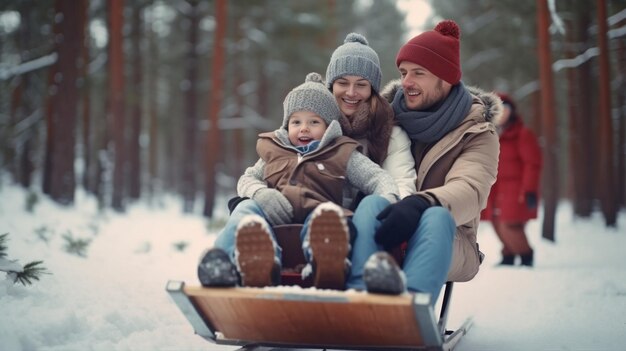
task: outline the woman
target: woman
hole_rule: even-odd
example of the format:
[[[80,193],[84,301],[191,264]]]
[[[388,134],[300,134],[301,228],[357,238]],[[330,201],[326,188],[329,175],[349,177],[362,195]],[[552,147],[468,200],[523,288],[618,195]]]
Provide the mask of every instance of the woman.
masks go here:
[[[542,162],[541,151],[536,137],[530,129],[526,128],[516,110],[515,102],[507,95],[500,92],[499,96],[503,103],[503,115],[494,121],[499,134],[500,149],[497,179],[490,192],[487,207],[482,214],[482,218],[491,221],[497,234],[503,245],[501,265],[514,265],[516,256],[521,256],[521,266],[533,266],[534,252],[528,241],[524,228],[528,220],[537,218],[538,194]]]
[[[326,84],[333,94],[343,115],[340,122],[344,134],[358,141],[363,146],[363,153],[390,173],[398,185],[401,198],[416,192],[414,161],[411,151],[411,143],[406,133],[398,126],[394,125],[393,111],[387,101],[379,95],[382,76],[378,55],[369,45],[365,37],[357,33],[351,33],[346,36],[343,45],[339,46],[332,54],[326,73]],[[353,192],[346,197],[357,200],[347,207],[354,209],[360,197]]]

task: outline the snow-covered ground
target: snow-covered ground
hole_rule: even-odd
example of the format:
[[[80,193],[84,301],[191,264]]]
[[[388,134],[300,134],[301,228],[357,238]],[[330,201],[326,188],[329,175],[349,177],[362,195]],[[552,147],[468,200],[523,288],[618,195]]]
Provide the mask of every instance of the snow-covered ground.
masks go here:
[[[197,335],[165,291],[166,282],[171,279],[197,284],[195,269],[198,256],[212,243],[220,223],[209,223],[199,215],[182,215],[179,200],[163,197],[159,206],[133,205],[124,215],[109,211],[98,213],[96,202],[79,191],[75,207],[61,208],[41,196],[32,213],[25,210],[27,193],[3,180],[0,186],[0,234],[9,233],[7,256],[22,264],[41,259],[52,275],[45,275],[31,286],[14,285],[0,271],[0,350],[231,350],[235,348],[211,344]],[[487,257],[479,274],[472,282],[456,284],[451,307],[449,328],[458,325],[468,316],[473,316],[474,325],[455,350],[624,350],[626,346],[626,232],[626,213],[622,211],[619,218],[620,230],[606,229],[599,213],[590,220],[574,219],[568,202],[559,205],[556,229],[556,244],[541,239],[539,221],[532,221],[527,228],[536,252],[536,265],[533,269],[496,267],[500,246],[489,224],[480,226],[479,241]],[[66,252],[67,235],[75,239],[91,240],[84,257]]]

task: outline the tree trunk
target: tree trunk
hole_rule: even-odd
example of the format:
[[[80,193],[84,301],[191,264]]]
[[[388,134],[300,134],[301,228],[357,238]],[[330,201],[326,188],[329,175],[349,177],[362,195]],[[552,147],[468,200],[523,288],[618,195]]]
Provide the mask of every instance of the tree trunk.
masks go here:
[[[148,91],[147,98],[148,113],[149,117],[149,153],[148,160],[149,182],[148,186],[151,199],[155,196],[156,184],[158,177],[158,145],[159,141],[158,126],[158,110],[156,106],[157,102],[158,81],[158,48],[156,44],[156,34],[149,25],[148,29],[149,43],[149,73],[148,77],[149,81],[148,86],[151,87]],[[154,16],[154,11],[153,9],[150,16]],[[152,21],[147,22],[151,23]]]
[[[258,89],[257,88],[258,103],[257,110],[261,117],[265,118],[269,118],[270,110],[270,93],[272,90],[270,87],[270,80],[269,73],[267,70],[267,64],[270,59],[268,53],[269,48],[260,47],[258,54],[258,58],[256,61],[258,76],[257,75]],[[270,13],[271,9],[269,7],[272,5],[268,3],[264,3],[262,7],[263,12],[263,16],[257,25],[261,26],[264,22],[269,21],[271,17]],[[255,136],[259,132],[265,132],[262,130],[255,130]]]
[[[221,151],[220,149],[219,114],[221,107],[223,87],[223,78],[221,73],[224,71],[224,57],[225,37],[227,25],[227,0],[216,0],[215,5],[216,9],[215,13],[216,21],[216,25],[212,67],[211,70],[211,91],[209,111],[209,117],[210,127],[207,140],[207,162],[205,190],[205,205],[203,214],[211,219],[213,213],[216,190],[216,186],[215,181],[216,177],[217,165]]]
[[[233,91],[236,111],[233,117],[238,118],[244,118],[244,108],[246,100],[242,93],[241,88],[244,83],[244,70],[236,68],[239,67],[245,67],[247,56],[242,52],[238,52],[234,57],[235,62],[234,77],[235,82]],[[226,149],[232,149],[231,167],[231,175],[236,179],[242,175],[244,171],[244,164],[245,154],[244,149],[245,145],[244,130],[240,128],[236,128],[232,130],[232,146]],[[237,17],[239,18],[234,19],[235,23],[235,36],[234,40],[235,44],[244,39],[240,22],[241,16]]]
[[[67,0],[61,0],[60,11],[62,18],[59,24],[60,26],[61,39],[56,42],[56,49],[58,54],[59,74],[56,78],[58,83],[58,90],[52,116],[52,122],[55,131],[52,138],[53,149],[51,162],[53,166],[50,181],[50,195],[53,200],[64,205],[72,204],[74,200],[75,182],[76,184],[74,169],[78,104],[79,96],[77,87],[79,60],[81,56],[84,34],[82,25],[84,13],[81,9],[86,5],[76,5],[77,1]]]
[[[188,20],[189,20],[188,47],[186,59],[187,77],[188,85],[185,92],[184,138],[184,142],[183,163],[181,169],[183,204],[183,212],[188,213],[193,212],[196,190],[197,139],[196,134],[198,129],[197,106],[198,66],[198,56],[197,52],[199,24],[198,4],[196,0],[191,0],[187,2],[190,4]]]
[[[618,73],[621,78],[620,81],[620,85],[617,90],[618,125],[618,140],[616,149],[618,153],[617,166],[617,176],[616,181],[618,189],[618,208],[626,206],[626,186],[623,180],[626,179],[626,45],[624,39],[618,41],[617,53],[618,59]],[[624,25],[626,21],[622,21],[622,26]]]
[[[82,54],[81,77],[83,81],[82,90],[82,137],[84,157],[84,167],[82,181],[83,186],[86,191],[91,193],[95,193],[94,189],[95,185],[94,177],[95,173],[93,168],[92,159],[96,149],[93,144],[91,121],[91,88],[90,79],[88,71],[90,59],[89,50],[89,40],[87,36],[83,40]],[[84,2],[84,8],[80,11],[84,13],[84,20],[81,25],[86,34],[88,30],[88,0]]]
[[[532,115],[531,122],[529,126],[535,133],[538,137],[543,135],[542,120],[541,92],[542,90],[538,89],[531,93],[532,109]]]
[[[16,78],[13,85],[14,85],[10,100],[9,125],[7,138],[10,146],[8,151],[5,155],[7,159],[7,167],[13,181],[20,183],[22,183],[22,176],[19,163],[23,157],[22,152],[22,143],[15,127],[19,122],[25,118],[24,113],[25,108],[23,99],[24,91],[28,84],[28,77],[24,75]]]
[[[109,8],[109,44],[108,69],[109,73],[108,82],[108,111],[111,128],[110,129],[113,141],[113,180],[112,207],[117,211],[124,211],[124,196],[125,154],[126,150],[125,143],[124,88],[124,80],[123,35],[122,31],[123,23],[123,0],[110,0],[108,4]]]
[[[588,60],[577,67],[578,75],[578,80],[575,84],[579,87],[592,87],[591,89],[580,89],[576,98],[579,104],[580,115],[579,126],[580,133],[577,145],[577,149],[578,161],[581,166],[579,170],[580,172],[577,176],[580,180],[580,188],[577,189],[578,197],[574,205],[574,210],[576,215],[586,218],[590,217],[593,211],[593,205],[597,186],[596,173],[594,171],[598,166],[595,154],[596,147],[595,118],[588,118],[588,116],[593,116],[593,95],[587,93],[589,90],[593,91],[596,83],[592,76],[592,65],[591,60]],[[592,9],[586,1],[581,3],[585,5],[580,12],[578,30],[580,35],[579,42],[585,44],[579,53],[581,54],[593,45],[588,34],[588,29],[591,24],[591,15]]]
[[[57,55],[57,61],[48,69],[48,82],[45,106],[46,132],[46,137],[44,153],[44,159],[42,183],[42,191],[46,194],[51,195],[53,167],[53,158],[56,136],[55,121],[54,116],[56,108],[57,96],[59,85],[55,80],[55,78],[59,72],[59,60]],[[53,36],[58,38],[61,34],[61,28],[60,23],[56,22],[53,25]],[[54,7],[55,19],[57,13],[61,12],[61,5],[64,0],[55,0]]]
[[[141,44],[142,38],[142,20],[141,16],[143,8],[141,4],[133,4],[132,23],[132,36],[133,60],[132,64],[133,70],[133,80],[129,94],[131,97],[130,134],[128,145],[128,195],[130,199],[139,199],[141,192],[141,179],[140,136],[142,125],[142,101],[143,103],[142,66]]]
[[[549,32],[549,16],[547,0],[537,0],[538,48],[541,88],[541,102],[542,130],[544,142],[543,155],[544,162],[543,171],[543,185],[542,189],[544,201],[544,215],[542,231],[542,237],[551,241],[555,241],[555,217],[558,198],[558,161],[557,157],[558,147],[556,131],[556,117],[552,69],[552,63]]]
[[[581,85],[582,73],[579,66],[567,70],[568,107],[569,125],[569,161],[570,169],[569,186],[575,216],[589,216],[591,212],[591,202],[592,198],[588,171],[590,162],[588,150],[589,146],[583,140],[587,139],[591,129],[584,128],[585,124],[589,118],[584,112],[584,105],[590,106],[585,95],[588,89],[582,89],[586,85]],[[573,59],[582,54],[586,49],[585,45],[581,48],[577,43],[586,43],[587,37],[587,30],[589,23],[589,14],[587,10],[583,15],[578,7],[572,9],[573,17],[566,33],[568,45],[567,56]]]
[[[599,71],[600,75],[599,84],[599,109],[598,113],[600,137],[598,140],[600,145],[599,155],[601,175],[600,188],[602,209],[605,219],[606,226],[616,227],[617,216],[616,197],[614,185],[615,168],[614,164],[613,139],[613,133],[611,113],[610,71],[607,32],[608,32],[606,2],[605,0],[597,0],[598,39],[599,57]]]
[[[178,122],[173,120],[164,118],[163,121],[164,127],[161,132],[163,133],[165,155],[164,156],[165,161],[162,165],[164,172],[164,188],[169,191],[180,191],[179,186],[180,181],[178,175],[182,162],[182,158],[179,145],[180,141],[180,132]],[[167,107],[166,116],[173,116],[180,112],[176,110],[176,105],[173,101],[169,101]],[[171,80],[170,87],[170,92],[177,92],[179,88],[179,83]],[[171,165],[174,164],[174,167],[167,165]]]
[[[336,0],[327,0],[327,4],[326,8],[327,12],[327,15],[330,19],[330,25],[328,29],[327,27],[328,32],[324,39],[328,40],[325,47],[332,48],[336,45],[336,41],[338,37],[338,28],[337,23],[339,19],[336,12],[337,7]]]
[[[34,164],[32,160],[32,146],[36,137],[36,127],[30,126],[23,130],[16,130],[12,127],[19,121],[22,121],[32,115],[36,110],[31,99],[28,98],[31,88],[31,78],[29,73],[25,73],[15,79],[17,83],[12,94],[10,118],[12,122],[9,131],[14,133],[10,139],[13,144],[15,161],[19,163],[18,165],[10,165],[9,170],[13,172],[14,177],[22,187],[29,188],[31,184],[31,180],[34,169]],[[32,45],[32,35],[31,31],[37,23],[32,12],[28,7],[33,5],[31,1],[25,1],[19,8],[20,16],[22,20],[18,32],[18,48],[21,58],[21,62],[25,62],[30,60],[30,49]]]

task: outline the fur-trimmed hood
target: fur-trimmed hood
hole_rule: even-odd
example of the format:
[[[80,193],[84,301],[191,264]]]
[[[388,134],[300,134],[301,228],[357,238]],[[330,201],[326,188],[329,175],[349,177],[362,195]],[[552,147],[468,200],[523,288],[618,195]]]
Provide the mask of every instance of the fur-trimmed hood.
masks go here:
[[[485,109],[483,115],[486,121],[493,122],[497,116],[503,113],[502,100],[494,93],[485,91],[477,87],[469,86],[467,88],[472,96],[474,104],[478,103],[484,105]],[[391,104],[396,93],[401,87],[401,83],[400,79],[396,79],[387,83],[381,91],[381,96]]]

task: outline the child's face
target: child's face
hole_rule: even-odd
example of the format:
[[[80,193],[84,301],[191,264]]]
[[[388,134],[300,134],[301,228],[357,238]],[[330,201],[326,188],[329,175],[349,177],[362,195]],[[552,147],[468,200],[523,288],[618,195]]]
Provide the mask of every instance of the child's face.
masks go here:
[[[296,111],[290,117],[288,123],[288,134],[290,142],[295,146],[300,146],[305,145],[314,140],[321,140],[322,137],[327,127],[326,122],[318,115],[309,111]]]

